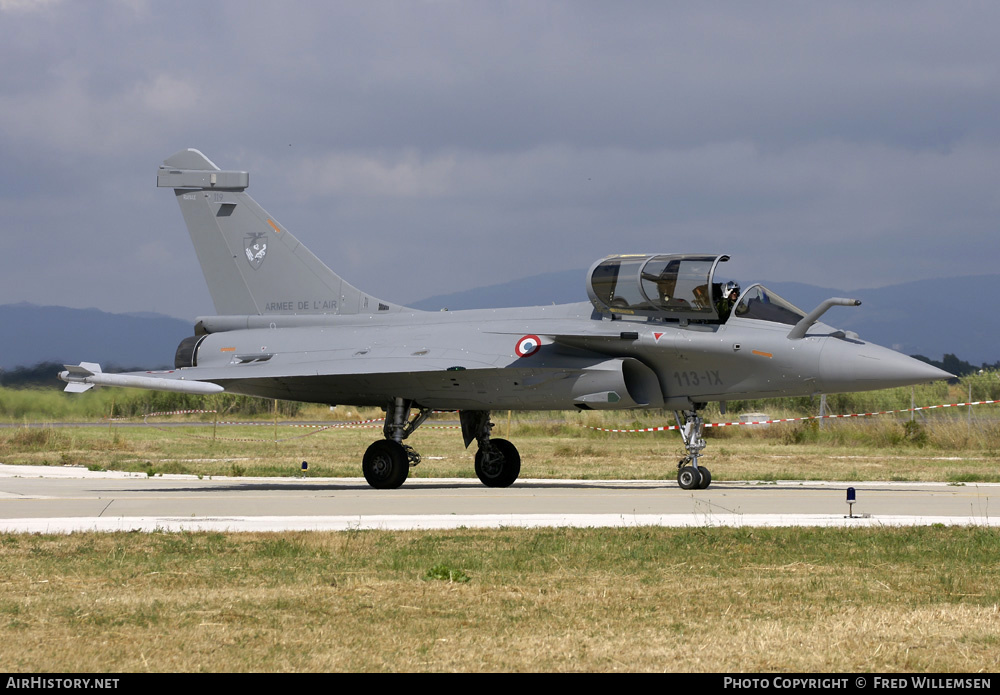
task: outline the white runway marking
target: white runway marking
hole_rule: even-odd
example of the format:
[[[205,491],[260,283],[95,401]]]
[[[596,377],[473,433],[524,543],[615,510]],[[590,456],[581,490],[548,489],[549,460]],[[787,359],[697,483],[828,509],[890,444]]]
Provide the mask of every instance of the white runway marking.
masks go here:
[[[184,531],[241,532],[389,530],[397,531],[472,528],[517,528],[564,527],[582,528],[660,526],[665,527],[883,527],[931,525],[999,527],[1000,519],[979,519],[968,517],[930,517],[908,516],[853,517],[828,515],[734,514],[703,515],[699,514],[638,515],[586,514],[533,514],[485,515],[386,515],[307,517],[210,517],[188,518],[148,517],[11,519],[0,520],[0,532],[59,534],[94,531],[103,532],[180,532]]]

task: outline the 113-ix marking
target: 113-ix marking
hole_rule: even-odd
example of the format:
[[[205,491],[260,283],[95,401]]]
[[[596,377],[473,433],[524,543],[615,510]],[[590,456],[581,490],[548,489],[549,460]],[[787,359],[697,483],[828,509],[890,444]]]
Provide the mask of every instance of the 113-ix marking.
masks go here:
[[[674,371],[673,376],[679,386],[684,387],[713,386],[723,385],[723,381],[720,376],[718,370],[705,370],[700,372],[696,371]]]

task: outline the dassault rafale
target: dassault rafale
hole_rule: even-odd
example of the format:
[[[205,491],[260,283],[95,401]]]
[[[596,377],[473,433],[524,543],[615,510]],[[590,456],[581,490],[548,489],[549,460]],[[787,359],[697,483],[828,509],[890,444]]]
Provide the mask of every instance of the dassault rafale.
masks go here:
[[[678,463],[677,483],[684,489],[707,489],[712,475],[698,460],[704,447],[702,410],[708,402],[860,391],[915,384],[952,376],[946,372],[818,321],[833,306],[859,306],[857,299],[830,298],[807,314],[758,283],[743,288],[717,280],[718,269],[730,256],[710,253],[615,255],[598,260],[585,275],[589,302],[535,307],[428,312],[384,301],[353,287],[326,266],[247,194],[249,172],[220,169],[198,150],[185,149],[169,157],[158,170],[156,186],[174,189],[217,313],[197,318],[193,335],[179,343],[173,371],[105,374],[95,362],[68,366],[60,375],[72,393],[107,385],[202,394],[223,392],[315,403],[384,407],[383,437],[370,445],[362,458],[363,475],[372,487],[384,489],[401,487],[421,456],[405,443],[435,410],[458,411],[465,447],[476,441],[475,473],[487,487],[510,487],[521,471],[519,450],[508,440],[492,436],[491,410],[664,409],[674,411],[687,454]]]

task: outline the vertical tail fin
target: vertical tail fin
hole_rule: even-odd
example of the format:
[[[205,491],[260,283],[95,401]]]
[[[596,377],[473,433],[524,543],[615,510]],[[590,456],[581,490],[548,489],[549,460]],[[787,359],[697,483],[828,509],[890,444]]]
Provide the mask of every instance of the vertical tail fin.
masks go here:
[[[351,314],[401,311],[404,307],[380,300],[353,287],[325,265],[252,199],[245,191],[249,184],[249,173],[239,171],[223,171],[198,150],[187,148],[166,159],[158,171],[157,186],[173,188],[198,257],[217,313],[221,315],[284,314]]]

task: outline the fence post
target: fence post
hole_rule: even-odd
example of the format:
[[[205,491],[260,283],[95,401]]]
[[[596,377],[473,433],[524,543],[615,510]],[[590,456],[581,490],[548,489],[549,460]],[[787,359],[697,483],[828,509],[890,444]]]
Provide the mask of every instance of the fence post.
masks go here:
[[[972,422],[972,383],[970,379],[968,390],[968,398],[967,402],[969,403],[968,408],[968,426],[971,432]]]

